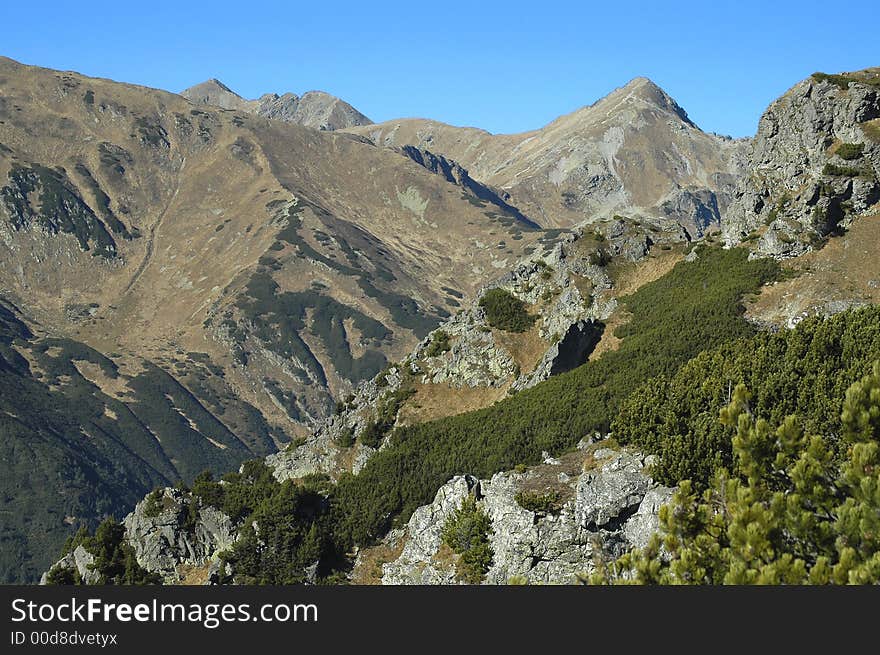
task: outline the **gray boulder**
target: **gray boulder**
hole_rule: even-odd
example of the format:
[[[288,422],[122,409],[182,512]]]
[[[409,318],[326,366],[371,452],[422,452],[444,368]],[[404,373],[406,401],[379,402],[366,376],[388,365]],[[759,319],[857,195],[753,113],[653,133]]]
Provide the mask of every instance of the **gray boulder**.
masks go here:
[[[84,584],[98,584],[100,576],[92,567],[95,557],[90,553],[80,544],[71,552],[66,554],[47,571],[42,575],[39,585],[47,585],[49,572],[60,569],[66,569],[78,575]]]

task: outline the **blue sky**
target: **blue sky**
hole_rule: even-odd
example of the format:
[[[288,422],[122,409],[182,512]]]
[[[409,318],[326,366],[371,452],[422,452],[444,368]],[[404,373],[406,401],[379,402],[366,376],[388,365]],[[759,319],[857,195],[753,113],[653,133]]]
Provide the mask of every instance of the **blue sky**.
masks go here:
[[[126,3],[116,2],[3,3],[4,32],[0,54],[28,63],[176,91],[214,76],[247,98],[270,92],[326,90],[347,100],[377,122],[405,116],[427,117],[458,125],[474,125],[495,132],[517,132],[539,127],[559,115],[591,103],[636,76],[648,76],[675,98],[702,129],[737,136],[751,136],[766,105],[797,81],[818,70],[834,72],[880,65],[880,2],[849,0],[845,3],[801,1],[613,2],[430,2],[262,2],[258,0],[177,4],[173,2]]]

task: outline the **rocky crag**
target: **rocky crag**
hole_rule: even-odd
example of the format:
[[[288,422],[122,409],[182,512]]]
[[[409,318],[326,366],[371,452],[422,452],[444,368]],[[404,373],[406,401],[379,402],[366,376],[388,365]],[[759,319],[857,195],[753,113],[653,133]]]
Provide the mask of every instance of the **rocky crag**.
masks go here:
[[[751,241],[756,256],[793,257],[812,250],[827,236],[842,233],[858,216],[867,213],[880,199],[880,68],[838,75],[816,74],[796,85],[771,105],[761,118],[756,136],[751,142],[747,157],[747,173],[738,184],[723,222],[724,240],[729,244]]]
[[[125,542],[132,547],[139,565],[151,573],[158,574],[166,584],[218,582],[218,563],[216,559],[218,554],[232,546],[236,538],[234,527],[229,517],[213,507],[203,505],[189,493],[170,487],[154,491],[138,504],[124,519]],[[87,584],[97,583],[98,575],[94,569],[94,557],[84,545],[79,545],[53,565],[52,569],[69,569]],[[41,584],[47,584],[48,572],[42,576]]]

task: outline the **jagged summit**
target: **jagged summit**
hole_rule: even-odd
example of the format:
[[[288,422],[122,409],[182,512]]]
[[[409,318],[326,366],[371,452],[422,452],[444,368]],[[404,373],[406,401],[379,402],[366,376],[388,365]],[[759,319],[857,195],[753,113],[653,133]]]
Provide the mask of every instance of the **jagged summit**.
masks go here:
[[[197,86],[203,86],[205,87],[210,86],[217,87],[221,90],[236,95],[230,88],[221,81],[216,78],[210,78],[210,79]]]
[[[322,130],[333,130],[371,124],[368,118],[349,104],[330,94],[322,91],[309,91],[301,96],[290,92],[280,95],[276,93],[267,93],[254,100],[248,100],[233,91],[216,77],[206,81],[184,90],[180,95],[196,103],[243,111],[276,120],[293,123]]]

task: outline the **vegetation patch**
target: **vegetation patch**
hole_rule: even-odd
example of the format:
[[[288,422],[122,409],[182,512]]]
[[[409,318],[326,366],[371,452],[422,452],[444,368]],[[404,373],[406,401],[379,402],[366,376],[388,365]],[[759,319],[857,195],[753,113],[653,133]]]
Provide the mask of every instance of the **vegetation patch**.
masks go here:
[[[170,148],[170,143],[167,132],[159,121],[157,117],[153,116],[147,117],[137,117],[134,122],[134,126],[138,137],[142,145],[152,147],[157,147],[165,149]]]
[[[457,578],[468,584],[480,584],[491,566],[494,554],[489,541],[492,530],[490,517],[478,506],[475,497],[469,494],[462,502],[461,506],[453,512],[444,525],[442,531],[442,542],[459,556],[456,562]]]
[[[880,358],[880,308],[874,306],[844,313],[828,319],[814,318],[803,321],[794,329],[774,333],[762,332],[749,339],[729,343],[700,354],[673,375],[661,375],[649,381],[623,403],[611,427],[617,439],[659,456],[654,469],[654,477],[669,486],[689,478],[697,489],[705,488],[717,467],[732,467],[733,455],[730,433],[717,420],[718,412],[730,401],[732,390],[741,382],[751,389],[751,410],[772,423],[781,424],[789,414],[798,414],[800,425],[809,433],[830,435],[832,447],[839,432],[839,413],[847,388],[870,370],[873,361]]]
[[[880,143],[880,119],[874,119],[860,124],[860,126],[865,135],[874,143]]]
[[[391,333],[382,323],[313,289],[297,292],[280,292],[278,285],[267,272],[254,274],[248,283],[245,294],[237,300],[236,306],[253,326],[252,334],[274,352],[287,358],[295,358],[306,364],[311,372],[322,384],[326,384],[326,375],[318,359],[299,334],[306,328],[307,314],[311,317],[310,333],[321,340],[334,367],[342,376],[354,382],[374,377],[388,362],[379,350],[368,349],[359,357],[353,357],[344,322],[351,319],[362,337],[378,343],[390,337]],[[235,334],[241,330],[233,321]]]
[[[74,235],[83,251],[89,251],[94,246],[93,254],[110,259],[116,256],[116,243],[102,222],[76,192],[63,171],[57,171],[35,164],[30,167],[15,166],[7,173],[10,184],[0,189],[0,199],[15,229],[22,229],[36,223],[51,234],[65,233]],[[30,199],[39,192],[39,207],[34,206]]]
[[[858,159],[862,156],[865,144],[841,143],[834,154],[845,160],[853,160]]]
[[[720,422],[727,428],[733,449],[732,468],[721,468],[702,494],[688,481],[681,483],[671,503],[660,510],[660,531],[644,550],[628,553],[612,567],[602,567],[592,582],[613,582],[651,584],[876,584],[880,579],[877,563],[880,546],[880,420],[880,364],[874,364],[872,372],[849,386],[836,413],[831,434],[804,431],[797,415],[790,415],[777,424],[753,409],[751,396],[744,385],[738,385],[727,406],[720,413]]]
[[[134,585],[161,584],[160,576],[148,572],[139,565],[133,549],[124,539],[125,527],[110,516],[98,526],[93,537],[86,530],[82,530],[73,537],[68,540],[64,550],[65,554],[72,551],[81,545],[95,558],[91,566],[98,575],[97,585]],[[48,584],[81,584],[78,572],[67,568],[52,567],[47,577]]]
[[[431,340],[425,351],[425,356],[430,357],[436,357],[450,350],[451,347],[449,334],[443,330],[436,330],[432,335]]]
[[[526,332],[534,323],[537,318],[527,313],[526,304],[507,290],[500,288],[495,288],[487,290],[479,301],[479,306],[484,310],[488,324],[495,328],[511,332]]]
[[[375,416],[370,420],[358,436],[358,440],[364,445],[374,448],[378,447],[386,435],[394,426],[401,408],[406,400],[413,396],[416,392],[411,373],[407,374],[404,368],[404,377],[399,388],[393,392],[387,392],[378,402]]]
[[[97,210],[113,232],[122,236],[126,239],[131,239],[132,237],[125,225],[117,218],[110,207],[110,199],[100,186],[93,176],[90,170],[82,163],[78,163],[75,167],[76,172],[84,179],[86,185],[92,192],[96,200]]]
[[[816,72],[811,76],[814,80],[827,82],[833,84],[842,90],[847,90],[850,83],[859,83],[875,87],[880,88],[880,77],[867,77],[863,75],[845,74],[829,74],[820,72]]]
[[[562,508],[562,494],[556,490],[552,490],[542,493],[531,491],[520,491],[515,496],[515,500],[522,508],[537,514],[541,514],[558,513]]]
[[[827,161],[822,170],[822,174],[827,176],[842,177],[863,177],[870,178],[874,176],[865,168],[858,168],[853,166],[839,165]]]
[[[309,476],[299,481],[277,482],[271,470],[260,460],[244,463],[241,472],[227,473],[221,483],[208,474],[201,475],[193,485],[192,491],[205,504],[213,506],[229,515],[239,526],[239,538],[231,549],[221,554],[221,559],[233,566],[236,582],[242,584],[298,584],[317,581],[327,573],[326,567],[334,562],[333,547],[327,538],[330,534],[328,493],[329,485],[326,476]]]
[[[295,245],[302,255],[326,265],[341,274],[355,278],[358,285],[366,295],[376,300],[389,311],[394,321],[400,326],[412,330],[420,339],[428,334],[437,324],[439,318],[446,318],[450,314],[441,308],[434,307],[427,311],[419,306],[411,297],[381,287],[398,279],[377,257],[372,263],[374,270],[370,271],[364,268],[354,248],[339,234],[334,238],[345,256],[346,263],[341,262],[318,251],[301,236],[302,220],[299,214],[307,207],[324,220],[329,221],[333,218],[329,212],[314,204],[301,199],[298,203],[288,210],[286,227],[278,234],[277,239]],[[272,201],[266,207],[271,210],[276,207],[279,201]],[[326,246],[329,241],[319,239],[319,243]]]

